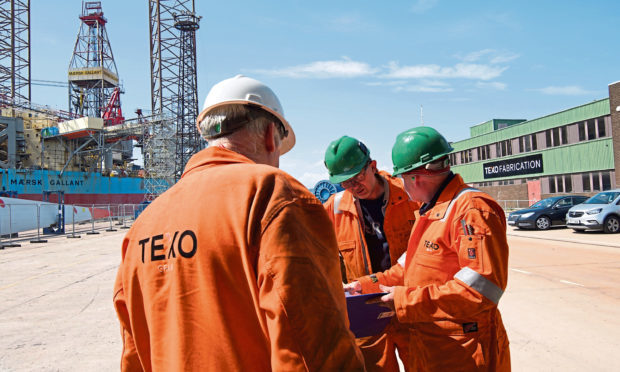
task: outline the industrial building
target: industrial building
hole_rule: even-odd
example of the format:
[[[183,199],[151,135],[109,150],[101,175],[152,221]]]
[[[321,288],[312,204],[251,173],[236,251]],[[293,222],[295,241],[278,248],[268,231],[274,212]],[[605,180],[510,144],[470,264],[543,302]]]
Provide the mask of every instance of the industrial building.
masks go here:
[[[470,128],[471,138],[452,143],[454,150],[450,155],[453,170],[462,175],[466,182],[490,194],[498,200],[509,201],[534,201],[551,196],[569,193],[591,195],[599,191],[620,187],[620,81],[609,85],[609,97],[534,119],[493,119]]]

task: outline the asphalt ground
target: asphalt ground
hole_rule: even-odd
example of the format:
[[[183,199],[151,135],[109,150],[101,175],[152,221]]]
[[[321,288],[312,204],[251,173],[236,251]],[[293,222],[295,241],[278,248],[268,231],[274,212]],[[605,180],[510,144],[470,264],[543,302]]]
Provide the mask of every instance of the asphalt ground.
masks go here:
[[[120,255],[121,240],[125,232],[120,225],[103,223],[96,226],[97,235],[86,235],[93,228],[89,225],[77,225],[75,233],[81,237],[69,239],[65,236],[44,236],[48,243],[31,243],[37,234],[29,231],[12,241],[22,246],[0,249],[0,371],[118,371],[121,348],[120,332],[112,303],[112,290]],[[513,370],[518,371],[616,371],[620,370],[620,285],[620,235],[608,235],[600,233],[575,233],[568,229],[553,229],[549,231],[526,231],[509,228],[510,260],[509,286],[499,305],[511,343]],[[104,231],[112,227],[117,231]]]

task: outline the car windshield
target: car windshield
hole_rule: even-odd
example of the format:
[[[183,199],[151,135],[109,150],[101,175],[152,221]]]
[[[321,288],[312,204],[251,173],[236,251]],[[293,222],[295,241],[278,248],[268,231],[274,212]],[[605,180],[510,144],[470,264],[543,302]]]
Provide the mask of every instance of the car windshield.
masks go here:
[[[553,205],[558,198],[549,198],[538,201],[529,207],[529,208],[535,209],[533,208],[547,208]]]
[[[583,204],[609,204],[613,202],[620,194],[620,192],[602,192],[600,193],[595,195],[584,202]]]

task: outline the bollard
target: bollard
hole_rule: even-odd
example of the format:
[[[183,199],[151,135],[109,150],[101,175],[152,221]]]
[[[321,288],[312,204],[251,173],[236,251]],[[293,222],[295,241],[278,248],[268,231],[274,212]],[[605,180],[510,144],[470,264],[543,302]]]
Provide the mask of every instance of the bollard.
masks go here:
[[[108,210],[108,218],[110,226],[109,228],[104,231],[107,231],[109,232],[118,231],[112,227],[112,220],[111,215],[110,206],[109,203],[107,208]]]
[[[13,233],[12,230],[12,208],[11,210],[12,205],[8,204],[9,210],[9,243],[7,244],[2,245],[2,249],[4,249],[6,247],[21,247],[21,245],[16,243],[13,243],[12,238]]]
[[[91,213],[91,231],[86,233],[88,235],[100,234],[98,233],[100,232],[95,231],[94,226],[94,204],[92,204]]]
[[[71,235],[67,235],[67,238],[80,238],[81,236],[75,234],[75,206],[72,206],[72,231]]]
[[[29,242],[34,243],[46,243],[47,241],[48,240],[41,239],[40,236],[40,204],[37,204],[37,238],[36,240],[32,240]]]

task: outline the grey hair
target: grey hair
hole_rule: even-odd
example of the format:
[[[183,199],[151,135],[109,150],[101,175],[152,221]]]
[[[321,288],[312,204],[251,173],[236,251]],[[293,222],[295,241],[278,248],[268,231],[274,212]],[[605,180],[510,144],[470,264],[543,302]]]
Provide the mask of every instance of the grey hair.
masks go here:
[[[256,154],[258,150],[257,145],[262,139],[267,127],[273,121],[268,115],[258,115],[258,117],[250,119],[247,124],[233,132],[214,139],[208,139],[209,146],[220,146],[230,149],[234,149],[251,154]],[[251,109],[247,106],[239,104],[229,104],[214,109],[199,123],[200,131],[202,135],[209,132],[209,129],[222,123],[226,118],[242,118],[251,117]]]

